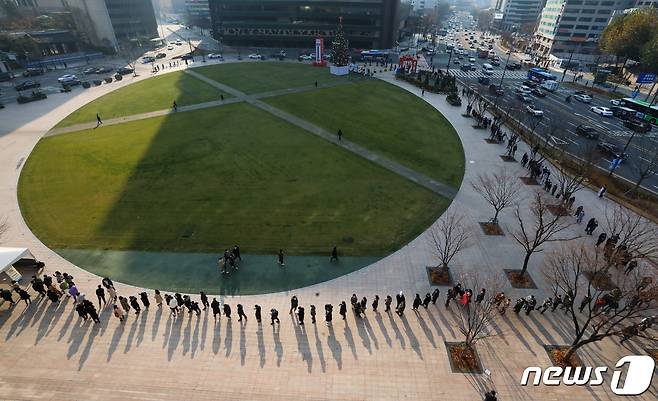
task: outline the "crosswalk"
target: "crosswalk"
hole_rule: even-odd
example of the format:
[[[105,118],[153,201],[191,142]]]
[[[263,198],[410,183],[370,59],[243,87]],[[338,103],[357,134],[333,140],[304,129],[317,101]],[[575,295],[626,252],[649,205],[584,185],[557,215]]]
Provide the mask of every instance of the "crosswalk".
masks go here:
[[[463,71],[460,69],[454,69],[452,68],[448,70],[451,74],[459,78],[477,79],[478,77],[485,76],[479,68],[477,71]],[[527,72],[521,71],[505,71],[505,79],[516,80],[523,80],[527,79]],[[490,79],[501,79],[504,70],[494,70],[493,75],[489,75]]]

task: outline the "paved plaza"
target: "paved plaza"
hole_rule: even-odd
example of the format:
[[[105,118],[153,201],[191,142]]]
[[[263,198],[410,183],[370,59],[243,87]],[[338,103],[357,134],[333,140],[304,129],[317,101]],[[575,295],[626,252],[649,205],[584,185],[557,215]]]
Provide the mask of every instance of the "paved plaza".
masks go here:
[[[568,317],[562,312],[516,316],[511,310],[494,324],[495,335],[476,344],[483,367],[491,373],[475,375],[452,373],[445,343],[463,341],[454,320],[459,306],[443,307],[447,287],[439,287],[441,294],[437,303],[415,313],[410,306],[414,295],[432,292],[426,267],[438,265],[426,231],[400,250],[364,268],[323,283],[291,291],[251,296],[222,296],[217,299],[232,306],[234,318],[214,320],[211,311],[173,318],[166,307],[152,306],[137,316],[132,312],[123,324],[112,316],[110,308],[103,308],[98,325],[80,320],[69,298],[56,305],[34,295],[32,306],[0,304],[0,365],[0,399],[7,400],[479,400],[487,390],[496,389],[499,400],[611,400],[624,399],[613,394],[607,381],[603,386],[519,386],[522,373],[527,366],[549,367],[551,363],[543,346],[570,344]],[[50,250],[32,234],[22,218],[17,199],[17,185],[22,165],[39,139],[70,112],[113,89],[132,83],[131,79],[109,86],[94,87],[73,97],[59,94],[28,106],[8,105],[0,116],[0,216],[6,216],[10,228],[0,245],[27,247],[46,264],[45,273],[68,272],[74,276],[76,284],[93,302],[100,278],[77,267]],[[502,275],[504,269],[519,269],[522,263],[522,250],[510,236],[484,236],[478,224],[491,218],[491,209],[468,183],[479,174],[506,167],[511,174],[527,175],[519,163],[503,162],[504,146],[485,143],[489,131],[472,129],[473,120],[461,116],[461,110],[448,105],[444,95],[425,93],[423,99],[442,113],[456,129],[464,147],[466,167],[463,183],[458,191],[380,157],[375,162],[438,193],[455,198],[449,210],[464,214],[474,242],[450,264],[454,275],[476,271],[489,271]],[[577,353],[587,366],[613,366],[623,355],[644,354],[656,345],[632,340],[619,347],[617,339],[608,339],[581,348]],[[383,312],[383,301],[377,314],[369,309],[362,320],[349,311],[344,322],[337,313],[339,303],[355,293],[359,298],[392,295],[404,291],[408,306],[403,317]],[[553,291],[538,269],[549,248],[533,256],[529,271],[539,290],[503,289],[512,300],[532,293],[540,301]],[[584,204],[588,216],[603,220],[604,211],[613,201],[598,198],[592,189],[578,191],[576,205]],[[288,313],[290,296],[296,295],[308,313],[303,327]],[[336,144],[334,135],[283,113],[282,118]],[[248,96],[222,88],[236,97],[226,101],[245,101],[265,109],[270,108],[256,96]],[[383,72],[379,78],[421,96],[420,90]],[[517,224],[511,210],[502,212],[499,223],[507,233]],[[348,142],[339,145],[366,158],[375,157],[366,150]],[[115,282],[119,295],[136,295],[141,289]],[[658,395],[657,380],[643,396],[628,399],[654,400]],[[322,312],[327,303],[334,304],[334,321],[328,326]],[[249,319],[238,323],[235,310],[238,303],[244,305]],[[280,311],[281,325],[269,325],[269,309]],[[257,324],[253,314],[254,303],[263,307],[263,324]],[[318,322],[313,326],[308,315],[311,303],[318,308]],[[538,187],[523,186],[521,196],[527,201]],[[132,118],[146,118],[171,111],[159,111]],[[576,225],[571,234],[582,234],[585,225]],[[530,150],[523,143],[516,155]],[[575,240],[594,243],[593,237]]]

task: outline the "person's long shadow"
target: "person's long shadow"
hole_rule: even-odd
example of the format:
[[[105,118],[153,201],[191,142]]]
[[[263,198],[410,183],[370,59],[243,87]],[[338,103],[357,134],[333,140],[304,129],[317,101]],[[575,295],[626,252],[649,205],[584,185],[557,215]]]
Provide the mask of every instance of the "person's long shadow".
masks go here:
[[[313,359],[312,355],[310,351],[310,347],[305,327],[304,325],[297,325],[293,323],[293,325],[297,341],[298,346],[298,350],[302,357],[302,360],[306,362],[308,374],[312,372]]]
[[[264,342],[263,333],[263,329],[262,322],[258,322],[258,328],[256,333],[257,335],[257,343],[259,355],[260,364],[260,368],[263,368],[266,362],[266,350]]]
[[[538,330],[543,334],[546,339],[550,344],[558,344],[557,340],[549,331],[545,329],[543,324],[542,324],[535,318],[534,314],[530,314],[532,315],[529,315],[529,319],[537,329]]]
[[[192,335],[191,346],[191,358],[193,359],[199,346],[199,329],[201,316],[195,316],[194,330]]]
[[[110,362],[112,357],[118,346],[125,329],[125,322],[120,322],[115,328],[108,350],[107,362]]]
[[[89,327],[90,320],[86,320],[82,326],[78,326],[72,331],[73,339],[70,343],[69,348],[67,354],[67,359],[71,359],[78,351],[81,345],[87,331]]]
[[[398,326],[393,317],[391,312],[389,312],[388,315],[389,321],[394,332],[395,332],[395,337],[397,338],[400,343],[402,349],[406,349],[406,343],[402,334]]]
[[[546,338],[541,338],[539,334],[528,324],[526,320],[531,319],[531,315],[525,315],[518,320],[520,320],[522,324],[531,336],[535,339],[537,343],[542,344],[544,344],[550,340]]]
[[[383,322],[382,316],[380,313],[376,313],[375,318],[376,321],[384,337],[386,342],[390,349],[392,346],[392,341],[385,326]]]
[[[362,321],[365,328],[368,334],[372,340],[374,346],[378,351],[379,347],[379,346],[377,338],[371,325],[368,318],[364,317]],[[378,316],[380,314],[377,312],[374,313]]]
[[[200,348],[202,352],[205,348],[205,343],[207,338],[208,320],[208,314],[207,310],[206,310],[202,319],[203,319],[203,323],[201,331]]]
[[[347,320],[345,320],[344,322],[343,320],[344,326],[344,335],[348,345],[355,360],[358,360],[358,354],[357,356],[356,348],[352,332],[347,322]]]
[[[215,355],[218,354],[220,348],[221,338],[221,322],[218,318],[214,320],[213,331],[212,350]]]
[[[363,345],[367,350],[369,354],[372,354],[372,349],[369,336],[365,329],[363,321],[368,318],[364,317],[362,318],[357,318],[355,322],[357,329],[357,331],[362,340]]]
[[[73,309],[70,309],[67,318],[61,328],[60,328],[57,340],[59,342],[63,339],[67,332],[71,324],[72,323],[76,313]]]
[[[519,332],[511,321],[508,315],[506,314],[504,315],[503,316],[502,321],[505,321],[506,323],[514,333],[519,340],[523,343],[525,347],[533,356],[537,356],[537,355],[526,340],[524,336]]]
[[[88,358],[92,348],[92,346],[95,340],[96,336],[100,333],[101,329],[101,324],[92,323],[90,335],[88,337],[87,342],[80,356],[78,367],[78,371],[81,371],[85,363]]]
[[[281,364],[282,359],[283,355],[283,349],[282,344],[280,340],[280,335],[279,333],[280,327],[278,327],[279,324],[277,322],[277,326],[272,325],[273,331],[274,347],[274,351],[277,357],[277,361],[276,362],[278,368]]]
[[[17,336],[25,330],[29,325],[30,320],[32,317],[35,309],[38,306],[30,304],[24,307],[19,316],[12,324],[9,329],[5,338],[6,341],[10,339],[13,336]],[[15,313],[19,306],[14,307],[13,313]]]
[[[162,307],[157,307],[157,309],[155,313],[155,317],[153,323],[151,327],[151,335],[152,343],[156,339],[160,324],[163,312],[163,307],[161,306]]]
[[[173,324],[172,320],[172,316],[170,313],[167,320],[165,325],[165,329],[163,335],[163,339],[162,348],[164,349],[167,345],[170,338],[172,328]]]
[[[323,348],[322,343],[318,335],[317,324],[313,324],[315,339],[316,352],[317,352],[320,363],[321,369],[323,373],[326,372],[326,362],[324,356]]]
[[[64,314],[66,310],[67,299],[65,298],[59,300],[59,302],[55,304],[55,309],[51,312],[55,315],[49,326],[45,336],[48,336],[54,329],[61,318]]]
[[[179,343],[181,340],[181,330],[184,318],[182,315],[178,315],[178,317],[172,321],[171,329],[167,343],[168,360],[171,361],[172,358],[175,351],[178,347]]]
[[[445,336],[443,330],[433,315],[433,311],[429,309],[428,317],[438,336],[444,338],[445,340]],[[432,308],[432,306],[429,307]]]
[[[150,309],[144,309],[140,314],[139,321],[140,319],[139,326],[139,327],[136,338],[136,342],[135,347],[139,347],[140,345],[143,341],[145,333],[147,320],[148,320],[149,310]]]
[[[192,315],[188,313],[187,318],[187,322],[183,331],[182,350],[183,355],[188,355],[186,354],[190,351],[191,345],[191,325]]]
[[[403,313],[400,317],[401,320],[405,329],[405,332],[409,340],[410,346],[422,361],[423,358],[422,352],[420,349],[420,345],[418,340],[410,326],[406,317]]]
[[[226,331],[225,340],[224,338],[225,357],[229,357],[232,350],[232,321],[231,319],[227,319]]]
[[[245,321],[241,322],[240,323],[240,356],[241,366],[244,366],[246,358],[246,351],[247,353],[246,344],[245,327],[247,323],[246,319]]]
[[[332,323],[330,321],[328,328],[329,334],[327,338],[327,344],[332,353],[332,358],[336,361],[338,369],[341,370],[342,368],[342,348],[340,344],[337,340]]]
[[[417,317],[418,321],[426,337],[427,337],[431,344],[433,348],[436,348],[436,345],[432,331],[427,325],[424,320],[422,316],[418,312]]]
[[[33,327],[36,323],[40,321],[45,311],[52,303],[45,297],[41,297],[37,299],[39,300],[33,301],[33,305],[36,302],[38,309],[32,313],[30,327]]]
[[[500,319],[502,319],[502,315],[501,317],[497,318],[491,320],[489,325],[493,330],[496,334],[495,335],[502,340],[505,344],[509,346],[510,345],[501,327],[498,321]],[[499,312],[494,312],[497,313]]]
[[[132,347],[132,344],[134,339],[137,332],[137,329],[139,325],[139,320],[138,320],[140,316],[135,316],[135,317],[132,322],[131,325],[129,333],[127,337],[126,344],[124,350],[124,354],[128,353]],[[128,314],[127,313],[126,318],[128,318]]]
[[[46,334],[49,330],[51,323],[56,324],[52,321],[54,321],[55,317],[62,315],[56,309],[56,304],[51,303],[47,309],[48,311],[41,320],[37,329],[37,333],[35,339],[34,345],[37,345],[42,338],[46,336]]]
[[[441,313],[439,305],[435,308],[440,312],[438,313],[439,319],[440,319],[443,326],[447,329],[450,334],[451,338],[455,338],[456,335],[454,329],[453,331],[452,325],[445,317],[443,313]],[[453,311],[448,307],[449,308],[445,308],[446,311],[451,312]]]

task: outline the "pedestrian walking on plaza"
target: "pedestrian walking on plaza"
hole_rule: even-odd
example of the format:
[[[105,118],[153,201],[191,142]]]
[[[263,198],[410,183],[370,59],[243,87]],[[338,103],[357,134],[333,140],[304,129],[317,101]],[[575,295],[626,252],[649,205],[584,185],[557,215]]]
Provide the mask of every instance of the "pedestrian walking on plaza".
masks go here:
[[[333,306],[330,304],[326,304],[325,307],[325,321],[329,324],[332,320],[332,316]]]
[[[120,322],[123,322],[125,318],[125,313],[119,306],[115,304],[113,307],[113,312],[115,317],[119,319]]]
[[[221,317],[221,314],[220,305],[216,298],[213,298],[213,300],[210,305],[210,306],[212,310],[214,319],[217,320],[218,317]]]
[[[208,298],[204,291],[200,291],[200,296],[201,302],[203,306],[203,310],[205,311],[209,305]]]
[[[607,190],[607,188],[605,185],[601,187],[597,194],[599,198],[603,198]]]
[[[579,217],[578,216],[583,209],[583,208],[582,204],[580,207],[579,205],[574,214],[575,217]]]
[[[552,299],[551,297],[547,297],[542,303],[538,310],[541,309],[540,314],[543,314],[546,310],[552,306]]]
[[[96,127],[94,129],[98,128],[99,126],[103,124],[103,122],[99,114],[97,113],[96,115],[97,123]]]
[[[254,307],[255,313],[256,322],[261,323],[261,318],[262,320],[261,313],[261,308],[260,306],[256,304]]]
[[[553,301],[553,305],[551,311],[554,312],[563,302],[561,295],[557,294],[555,297],[555,299]]]
[[[389,295],[387,295],[384,302],[385,306],[385,308],[384,312],[390,312],[391,308],[392,301],[392,297]]]
[[[437,301],[440,294],[440,291],[437,287],[432,293],[431,300],[432,304],[436,304],[436,300]]]
[[[312,324],[316,324],[316,309],[315,305],[311,305],[310,308],[310,312]]]
[[[478,304],[480,304],[484,299],[486,293],[486,289],[482,288],[481,290],[476,297],[475,303]]]
[[[523,298],[519,298],[516,302],[513,309],[516,314],[518,315],[523,308],[525,303],[525,299]]]
[[[496,392],[497,391],[492,390],[486,393],[485,392],[485,396],[484,401],[497,401]]]
[[[578,214],[576,221],[579,224],[581,224],[584,218],[585,214],[584,210],[581,210]]]
[[[6,289],[2,289],[0,295],[5,302],[9,302],[11,307],[15,305],[15,301],[13,299],[12,292]]]
[[[379,301],[379,297],[380,296],[376,295],[375,296],[372,303],[372,308],[374,312],[377,312],[378,305]]]
[[[593,231],[598,227],[598,222],[593,216],[588,222],[585,231],[587,235],[592,235]]]
[[[247,317],[244,312],[243,307],[241,304],[238,304],[237,307],[237,313],[239,318],[238,321],[242,321],[242,317],[243,318],[247,321]]]
[[[341,141],[342,141],[342,139],[343,133],[341,129],[339,129],[337,134],[338,136],[338,140]]]
[[[69,287],[69,294],[73,297],[74,301],[74,303],[77,303],[78,301],[78,297],[80,293],[75,285],[73,285]]]
[[[175,100],[173,102],[173,108],[174,112],[176,112],[178,107],[178,106]]]
[[[336,246],[334,246],[331,253],[330,262],[334,262],[333,261],[337,262],[338,260],[338,255]]]
[[[229,305],[225,303],[223,305],[223,311],[225,316],[229,319],[231,318],[231,309]]]
[[[396,313],[400,316],[402,316],[404,312],[404,310],[406,306],[406,301],[403,296],[401,301],[396,309]]]
[[[135,296],[130,296],[129,298],[130,304],[135,311],[136,316],[137,315],[141,312],[141,308]]]
[[[346,318],[347,309],[345,301],[342,301],[339,305],[339,313],[344,321]],[[355,305],[356,307],[356,304]]]
[[[157,288],[155,291],[154,298],[157,306],[160,307],[162,306],[163,300],[162,296],[159,290]]]
[[[304,308],[301,306],[297,308],[297,314],[299,322],[299,326],[304,325],[304,321],[305,313]]]
[[[360,309],[365,315],[365,313],[367,306],[367,300],[365,296],[364,296],[361,301],[360,304]]]
[[[150,304],[147,293],[145,292],[141,292],[140,295],[141,302],[142,302],[145,308],[149,308]]]
[[[102,285],[98,285],[98,286],[95,292],[97,296],[99,304],[99,308],[103,307],[101,306],[107,304],[105,297],[105,291],[102,287]]]
[[[234,258],[234,259],[242,261],[241,257],[240,248],[237,244],[235,245],[234,246],[232,251]]]
[[[591,297],[588,295],[586,295],[581,301],[579,308],[579,312],[581,312],[582,313],[585,307],[589,305],[591,301]]]
[[[46,296],[46,291],[44,287],[43,281],[35,276],[32,276],[31,284],[33,289],[42,296]]]
[[[298,298],[294,295],[291,297],[290,306],[291,304],[289,314],[291,314],[297,309],[299,302],[298,303]]]
[[[454,299],[454,290],[451,288],[449,288],[447,292],[445,306],[446,308],[449,307],[450,301]]]
[[[280,249],[278,255],[278,264],[283,267],[284,266],[285,266],[284,258],[284,254],[283,249]]]
[[[427,309],[431,301],[431,297],[430,293],[426,293],[426,294],[422,302],[423,307],[426,309]]]
[[[607,234],[604,232],[600,234],[599,235],[596,243],[596,247],[598,247],[601,243],[605,242],[607,238]]]
[[[278,317],[278,311],[275,309],[271,309],[270,313],[271,315],[271,325],[274,325],[275,321],[279,324],[280,324],[280,321]]]
[[[112,286],[107,288],[108,293],[109,297],[112,301],[112,302],[116,302],[117,298],[117,294],[116,289]],[[66,282],[64,282],[61,284],[66,284]]]

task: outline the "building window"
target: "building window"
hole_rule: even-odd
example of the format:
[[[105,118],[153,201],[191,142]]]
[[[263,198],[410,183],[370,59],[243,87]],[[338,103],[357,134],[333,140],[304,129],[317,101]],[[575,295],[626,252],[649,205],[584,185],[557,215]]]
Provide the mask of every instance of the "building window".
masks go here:
[[[593,21],[591,17],[582,17],[578,19],[578,21],[587,22]]]
[[[609,20],[606,18],[597,18],[596,17],[595,22],[606,22]]]
[[[589,28],[589,26],[587,25],[578,25],[577,24],[576,29],[581,30],[588,30]]]
[[[611,10],[607,10],[603,9],[604,10],[598,10],[598,12],[596,13],[601,14],[610,14]]]
[[[603,6],[612,6],[616,3],[613,1],[604,1],[600,4]]]
[[[581,13],[586,14],[594,14],[596,10],[594,9],[583,9],[582,8]],[[602,10],[599,10],[599,14],[600,12]]]

